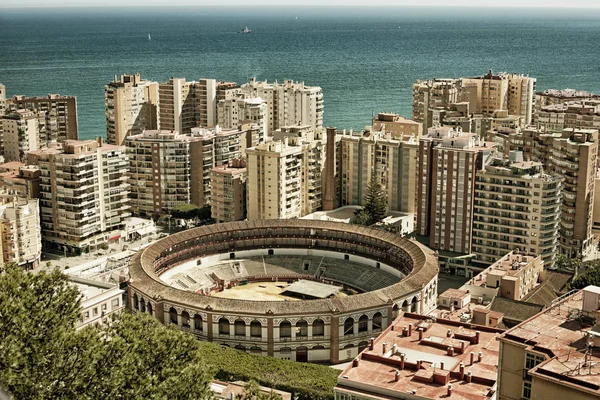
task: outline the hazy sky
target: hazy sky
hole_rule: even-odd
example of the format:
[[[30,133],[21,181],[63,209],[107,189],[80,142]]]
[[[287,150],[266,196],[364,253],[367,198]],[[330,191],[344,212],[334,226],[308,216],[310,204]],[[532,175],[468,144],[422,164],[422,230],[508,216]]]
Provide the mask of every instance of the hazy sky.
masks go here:
[[[600,2],[596,0],[572,0],[567,2],[563,0],[506,0],[502,1],[496,0],[489,1],[475,0],[406,0],[345,0],[293,0],[289,1],[273,0],[150,0],[31,0],[24,2],[15,2],[8,0],[0,0],[0,7],[29,7],[102,6],[185,6],[228,6],[232,5],[248,7],[259,5],[288,6],[404,6],[408,5],[421,6],[473,6],[484,7],[488,6],[519,7],[557,7],[580,8],[600,8]]]

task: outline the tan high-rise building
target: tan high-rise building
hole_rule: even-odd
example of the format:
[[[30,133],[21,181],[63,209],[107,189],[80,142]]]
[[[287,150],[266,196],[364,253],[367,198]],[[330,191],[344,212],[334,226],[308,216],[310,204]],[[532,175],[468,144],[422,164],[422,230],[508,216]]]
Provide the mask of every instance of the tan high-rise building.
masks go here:
[[[232,98],[224,100],[220,100],[217,105],[217,122],[219,126],[225,129],[239,129],[243,123],[249,122],[257,126],[260,130],[259,135],[263,142],[266,138],[267,126],[267,105],[265,101],[259,98],[246,99],[240,98]]]
[[[591,100],[600,100],[600,96],[589,92],[570,89],[565,89],[559,90],[553,89],[549,89],[542,92],[537,92],[536,95],[535,110],[536,114],[544,107],[551,105],[576,101]]]
[[[129,160],[129,180],[131,187],[130,204],[135,215],[149,216],[168,213],[174,206],[191,203],[201,206],[203,195],[203,173],[202,142],[200,138],[181,134],[171,131],[147,130],[141,134],[128,137],[126,143]]]
[[[6,90],[5,86],[1,83],[0,84],[0,153],[3,153],[4,146],[3,143],[3,137],[2,116],[3,118],[6,112]]]
[[[378,131],[371,130],[363,132],[343,132],[341,136],[341,205],[365,205],[365,198],[371,178],[374,174],[384,192],[389,210],[410,213],[415,213],[415,193],[417,174],[417,160],[418,142],[410,135],[405,141],[394,139],[391,132],[384,130]]]
[[[40,121],[40,126],[44,126],[45,131],[44,136],[44,142],[51,141],[78,140],[77,102],[75,96],[64,96],[57,94],[51,94],[45,97],[26,97],[21,95],[15,96],[7,100],[7,109],[14,111],[21,109],[26,109],[34,112],[39,115]]]
[[[35,112],[23,109],[20,109],[15,112],[8,114],[2,118],[2,122],[4,139],[4,162],[23,161],[27,152],[36,150],[40,147],[39,130],[39,123],[37,114]]]
[[[88,250],[93,250],[111,240],[118,240],[120,229],[124,224],[124,219],[130,215],[128,202],[129,186],[127,179],[128,165],[124,147],[105,144],[100,140],[74,141],[68,140],[59,145],[27,153],[28,163],[37,165],[41,171],[40,199],[42,234],[45,251],[63,251],[75,254]]]
[[[460,85],[460,80],[456,79],[435,79],[433,80],[422,80],[413,85],[412,89],[413,93],[412,102],[412,119],[417,122],[422,123],[423,131],[435,125],[432,119],[431,110],[436,109],[446,109],[452,104],[458,101]]]
[[[196,170],[194,172],[200,174],[202,188],[199,197],[195,203],[200,207],[211,203],[211,170],[215,167],[228,163],[243,156],[242,150],[244,142],[246,141],[246,132],[235,129],[231,130],[225,130],[218,126],[213,129],[197,128],[193,128],[190,135],[196,140],[200,141],[201,145],[200,153],[197,155],[198,159],[194,160]]]
[[[276,83],[260,82],[252,78],[249,83],[241,85],[241,93],[247,98],[260,98],[266,102],[268,119],[266,126],[267,130],[267,135],[271,135],[275,130],[285,126],[309,126],[314,130],[323,128],[323,99],[322,88],[315,86],[307,86],[303,83],[287,80],[282,84]]]
[[[535,124],[538,129],[548,132],[561,132],[565,129],[569,128],[576,129],[600,129],[600,99],[586,100],[576,101],[554,104],[543,107],[537,112]]]
[[[471,253],[474,192],[477,172],[484,167],[494,152],[494,144],[485,142],[475,135],[448,127],[435,127],[428,130],[428,134],[420,139],[418,155],[417,210],[417,232],[421,235],[429,236],[431,248],[467,254]]]
[[[122,75],[118,80],[116,75],[114,81],[105,86],[105,103],[107,130],[107,142],[113,144],[122,145],[128,136],[141,134],[146,129],[157,129],[160,123],[159,118],[159,83],[142,80],[139,74],[134,75]]]
[[[199,119],[197,126],[212,128],[217,124],[216,108],[217,102],[217,82],[213,79],[200,79],[194,87],[196,104],[195,108],[197,111]]]
[[[473,239],[472,252],[476,255],[476,259],[472,261],[473,265],[484,267],[491,265],[510,251],[517,250],[529,254],[542,255],[545,268],[553,268],[557,253],[559,232],[562,178],[545,173],[540,162],[524,161],[521,152],[512,152],[509,158],[495,158],[483,170],[476,172],[476,182],[473,215]]]
[[[275,140],[247,149],[247,207],[248,219],[281,219],[298,218],[318,210],[322,207],[322,187],[325,152],[324,132],[322,130],[314,131],[308,126],[302,127],[286,127],[279,130],[274,133]]]
[[[598,130],[585,130],[565,129],[561,137],[553,140],[549,155],[549,166],[554,174],[564,177],[561,212],[560,233],[559,243],[561,252],[571,257],[587,254],[593,244],[592,228],[593,224],[593,209],[595,189],[595,181],[598,151]]]
[[[0,264],[14,263],[28,270],[38,268],[40,260],[42,248],[41,239],[39,206],[38,199],[28,199],[2,194],[0,197],[0,252],[2,256]]]
[[[600,320],[600,287],[588,286],[582,290],[559,298],[543,311],[501,334],[499,338],[498,383],[496,395],[499,400],[536,400],[565,399],[590,400],[600,398],[600,336],[597,331],[597,325]]]
[[[212,193],[211,211],[212,217],[217,223],[228,222],[243,220],[246,218],[246,182],[247,172],[245,159],[235,159],[228,163],[211,169],[210,178]]]
[[[376,131],[384,130],[390,133],[393,139],[404,140],[412,137],[417,140],[422,136],[422,124],[400,116],[398,114],[388,113],[379,113],[375,119],[373,119],[373,129]]]

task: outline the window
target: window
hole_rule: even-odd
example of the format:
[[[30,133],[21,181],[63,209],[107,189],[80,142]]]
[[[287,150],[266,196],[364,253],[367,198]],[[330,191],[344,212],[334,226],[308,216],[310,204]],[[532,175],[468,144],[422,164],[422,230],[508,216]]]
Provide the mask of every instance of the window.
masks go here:
[[[344,323],[344,335],[353,335],[354,333],[354,319],[350,317],[346,319]]]
[[[373,330],[380,330],[382,327],[382,314],[379,312],[378,312],[374,314],[372,322],[373,326]]]
[[[194,327],[196,331],[203,331],[203,323],[201,315],[196,314],[194,317]]]
[[[358,331],[359,333],[368,331],[368,317],[365,315],[364,315],[359,318],[358,327]]]
[[[296,336],[299,337],[307,337],[308,335],[308,324],[305,320],[301,320],[296,323]]]
[[[529,381],[524,381],[523,384],[522,400],[527,400],[531,398],[531,389],[532,383]]]
[[[280,337],[283,338],[290,338],[291,336],[291,323],[288,321],[282,321],[279,328],[280,332]]]
[[[119,299],[117,298],[118,299],[114,299],[111,301],[111,305],[113,308],[118,307],[119,307]]]
[[[229,320],[228,320],[225,318],[220,318],[219,321],[219,334],[225,335],[229,335],[230,333],[230,327]]]
[[[105,303],[104,302],[101,306],[101,310],[104,311],[108,310],[107,309],[107,304]]]
[[[258,321],[252,321],[250,325],[250,331],[251,337],[258,337],[258,338],[262,337],[262,326],[260,322]]]
[[[324,321],[320,319],[318,319],[313,322],[313,336],[324,336]]]
[[[237,319],[234,323],[234,332],[235,336],[245,336],[246,334],[245,323],[243,320],[239,319]]]
[[[98,314],[98,308],[96,307],[94,308],[93,309],[93,316],[97,316]]]

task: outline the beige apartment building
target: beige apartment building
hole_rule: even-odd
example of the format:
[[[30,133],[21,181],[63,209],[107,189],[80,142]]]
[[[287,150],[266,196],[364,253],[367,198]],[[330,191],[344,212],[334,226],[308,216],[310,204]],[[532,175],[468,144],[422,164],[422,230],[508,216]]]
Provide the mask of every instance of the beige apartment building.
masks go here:
[[[194,108],[197,114],[197,126],[212,128],[217,124],[216,107],[218,86],[215,79],[201,79],[193,86],[194,96]]]
[[[412,119],[417,122],[422,123],[424,131],[441,121],[433,121],[432,110],[439,109],[447,109],[451,104],[459,102],[460,79],[434,79],[432,80],[421,80],[412,86]]]
[[[586,254],[593,244],[592,228],[593,224],[593,211],[596,169],[598,153],[598,130],[585,130],[565,129],[562,133],[562,137],[553,140],[549,155],[549,163],[554,173],[564,178],[562,196],[560,231],[560,239],[559,243],[561,252],[571,257]]]
[[[390,133],[393,139],[402,140],[406,140],[410,137],[414,137],[417,141],[421,137],[423,129],[422,124],[400,116],[401,115],[390,113],[379,113],[376,118],[373,119],[372,124],[374,130],[379,132],[383,130]]]
[[[393,133],[383,130],[368,130],[364,132],[343,132],[339,137],[341,149],[341,205],[364,205],[367,188],[373,174],[386,195],[386,199],[389,210],[410,213],[415,213],[415,191],[417,176],[417,162],[418,141],[410,135],[406,140],[393,139]]]
[[[542,255],[545,267],[553,268],[558,248],[559,228],[563,178],[545,172],[540,162],[523,161],[523,153],[512,151],[509,158],[503,157],[493,159],[484,169],[477,172],[474,196],[473,219],[473,238],[472,251],[476,256],[472,264],[484,268],[494,263],[510,251],[519,250],[528,254]]]
[[[125,305],[123,301],[123,296],[124,290],[120,289],[118,284],[82,278],[81,277],[69,276],[69,284],[78,289],[81,299],[80,315],[76,322],[76,329],[79,330],[87,326],[96,326],[106,324],[125,309]]]
[[[134,215],[149,216],[168,213],[175,205],[191,203],[201,206],[203,197],[203,152],[201,139],[171,131],[146,130],[142,134],[130,136],[126,140],[126,144],[129,163],[130,203]]]
[[[38,199],[28,199],[10,195],[0,194],[0,250],[2,257],[0,264],[14,263],[28,270],[34,269],[38,267],[40,262],[42,249],[41,239],[39,205]]]
[[[270,84],[266,81],[256,81],[253,77],[249,82],[242,85],[239,92],[246,98],[259,98],[266,102],[268,119],[266,123],[267,135],[271,135],[275,130],[285,126],[309,126],[315,130],[323,128],[323,99],[322,88],[315,86],[307,86],[302,82],[295,82],[291,80],[286,80],[282,83],[275,82]]]
[[[325,152],[324,132],[321,130],[314,132],[310,126],[301,126],[297,127],[285,127],[274,133],[275,140],[247,149],[247,214],[249,220],[270,219],[281,219],[298,218],[316,211],[322,207],[322,187]]]
[[[571,89],[564,89],[560,90],[554,89],[549,89],[542,92],[537,92],[536,95],[535,110],[537,114],[543,107],[556,104],[587,100],[599,100],[600,96],[589,92]]]
[[[268,106],[266,102],[259,98],[243,99],[245,98],[228,98],[230,99],[220,100],[217,105],[217,119],[218,125],[225,129],[240,129],[241,125],[248,122],[257,126],[259,130],[260,142],[266,140],[267,134],[267,121],[268,117],[267,110]]]
[[[45,97],[26,97],[22,95],[14,96],[7,100],[7,110],[14,111],[21,109],[30,110],[39,115],[40,125],[44,127],[44,142],[53,141],[78,140],[77,102],[75,96],[64,96],[57,94],[50,94]]]
[[[188,131],[192,126],[196,126],[193,119],[192,95],[190,88],[192,82],[187,82],[182,78],[171,78],[168,82],[159,84],[159,113],[160,129],[166,131],[176,131],[182,133],[186,133],[184,130],[184,123]]]
[[[590,100],[568,101],[570,102],[552,104],[541,108],[536,115],[536,119],[535,124],[537,128],[549,132],[562,132],[565,128],[580,129],[600,129],[600,99],[595,98]]]
[[[210,180],[212,192],[211,211],[212,217],[218,223],[237,221],[246,219],[246,186],[247,172],[245,159],[235,159],[227,163],[211,169],[210,174]]]
[[[128,202],[129,186],[127,179],[128,164],[125,147],[104,144],[101,138],[97,141],[92,140],[82,141],[67,140],[62,144],[28,153],[28,163],[37,165],[41,172],[40,199],[42,238],[46,251],[58,251],[76,254],[86,251],[91,251],[111,240],[118,240],[120,228],[124,225],[124,219],[130,215]]]
[[[23,161],[27,152],[36,150],[40,147],[39,128],[39,123],[37,114],[32,111],[21,109],[6,115],[2,119],[4,142],[4,162]]]
[[[19,197],[30,199],[40,199],[40,194],[41,172],[38,166],[34,165],[26,165],[20,162],[11,162],[0,164],[0,192]]]
[[[466,254],[471,254],[474,195],[477,171],[482,170],[494,153],[494,145],[483,141],[474,134],[464,132],[448,127],[436,127],[428,129],[428,134],[420,139],[418,154],[417,203],[417,231],[420,235],[429,236],[431,248]]]
[[[3,118],[6,112],[6,87],[1,82],[0,84],[0,152],[4,153],[3,152],[4,147],[3,142],[3,135],[2,116]]]
[[[600,321],[600,287],[589,286],[584,289],[557,299],[550,307],[503,333],[499,336],[498,383],[497,399],[502,400],[512,400],[517,399],[530,400],[565,399],[590,400],[600,398],[600,335],[597,328]]]
[[[138,73],[134,75],[121,75],[119,79],[115,76],[114,81],[105,86],[105,105],[107,129],[107,143],[122,145],[128,136],[141,134],[146,129],[158,129],[160,124],[159,115],[159,83],[143,80]]]

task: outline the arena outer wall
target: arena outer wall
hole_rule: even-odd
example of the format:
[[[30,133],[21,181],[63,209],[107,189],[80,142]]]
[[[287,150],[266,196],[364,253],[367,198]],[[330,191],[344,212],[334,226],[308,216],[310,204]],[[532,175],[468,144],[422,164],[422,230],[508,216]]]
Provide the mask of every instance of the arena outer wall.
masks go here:
[[[148,312],[165,324],[175,324],[201,339],[259,354],[300,361],[338,363],[352,359],[367,345],[370,338],[375,337],[392,323],[399,310],[426,314],[434,309],[437,301],[437,259],[432,251],[415,241],[370,228],[333,222],[306,220],[265,220],[227,223],[201,227],[174,234],[151,245],[137,253],[130,266],[129,305],[134,312]],[[214,297],[177,289],[166,284],[158,277],[161,273],[185,261],[220,254],[227,258],[235,258],[235,252],[262,249],[265,254],[283,254],[290,249],[312,252],[324,250],[353,261],[367,259],[376,264],[385,264],[402,272],[405,276],[400,282],[384,288],[351,296],[293,302],[240,300]]]

